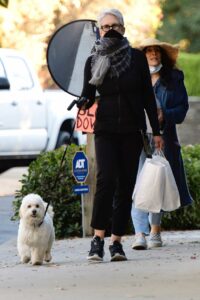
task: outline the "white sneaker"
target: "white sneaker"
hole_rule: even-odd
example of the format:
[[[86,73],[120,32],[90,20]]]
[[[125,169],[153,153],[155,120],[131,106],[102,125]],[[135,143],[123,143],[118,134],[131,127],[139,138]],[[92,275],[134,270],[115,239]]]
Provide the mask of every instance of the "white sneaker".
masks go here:
[[[161,234],[159,233],[150,233],[150,236],[148,244],[148,248],[153,248],[162,247],[162,243]]]
[[[144,235],[138,234],[140,235],[135,235],[135,239],[132,245],[132,249],[137,250],[146,250],[147,248],[147,244],[146,239]]]

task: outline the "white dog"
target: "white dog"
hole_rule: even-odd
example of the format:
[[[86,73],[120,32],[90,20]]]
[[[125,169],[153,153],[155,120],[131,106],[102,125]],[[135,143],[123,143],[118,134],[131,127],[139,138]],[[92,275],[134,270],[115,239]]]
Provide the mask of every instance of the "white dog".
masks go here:
[[[52,207],[49,207],[44,219],[43,219],[47,203],[43,201],[39,195],[35,194],[29,194],[23,198],[20,208],[19,213],[20,217],[20,221],[18,233],[18,237],[17,246],[19,255],[22,263],[28,263],[30,260],[33,265],[41,265],[44,261],[49,262],[52,258],[51,254],[51,250],[53,242],[55,238],[53,223],[53,212]]]

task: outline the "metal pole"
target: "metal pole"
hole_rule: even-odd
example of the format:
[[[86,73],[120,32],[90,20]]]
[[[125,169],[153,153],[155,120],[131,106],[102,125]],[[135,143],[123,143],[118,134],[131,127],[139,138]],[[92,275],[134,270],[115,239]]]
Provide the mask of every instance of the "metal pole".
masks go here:
[[[82,237],[85,238],[86,237],[85,228],[85,214],[84,199],[83,194],[81,194],[81,200],[82,214]]]

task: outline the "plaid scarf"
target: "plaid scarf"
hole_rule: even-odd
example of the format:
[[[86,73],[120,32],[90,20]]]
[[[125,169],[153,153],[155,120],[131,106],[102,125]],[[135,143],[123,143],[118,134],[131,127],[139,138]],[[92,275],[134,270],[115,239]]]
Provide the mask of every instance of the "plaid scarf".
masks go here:
[[[131,61],[131,48],[127,39],[125,38],[121,39],[115,38],[104,37],[96,42],[92,50],[92,56],[91,67],[92,77],[89,83],[97,86],[102,84],[103,80],[107,72],[110,78],[118,77],[130,67]]]

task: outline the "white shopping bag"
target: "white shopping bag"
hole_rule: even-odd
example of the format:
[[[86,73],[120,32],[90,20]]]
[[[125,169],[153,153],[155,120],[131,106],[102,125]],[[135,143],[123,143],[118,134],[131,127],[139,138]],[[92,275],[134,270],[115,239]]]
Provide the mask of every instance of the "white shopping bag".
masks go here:
[[[172,211],[180,207],[180,199],[179,194],[172,171],[168,161],[160,155],[160,152],[155,152],[156,154],[151,159],[147,158],[142,168],[140,173],[138,175],[134,191],[133,192],[133,199],[135,207],[142,210],[150,212],[157,213],[161,211]]]
[[[133,199],[135,208],[140,209],[145,211],[157,213],[161,211],[163,199],[164,191],[165,170],[165,166],[161,163],[154,160],[155,159],[146,158],[145,162],[140,173],[138,175],[135,187],[133,194]]]
[[[158,160],[163,164],[165,165],[165,186],[163,199],[162,208],[163,211],[172,211],[178,209],[180,206],[180,197],[179,193],[171,167],[168,161],[163,157],[159,155],[154,156],[154,157],[158,162]]]

